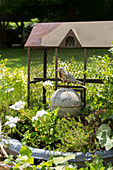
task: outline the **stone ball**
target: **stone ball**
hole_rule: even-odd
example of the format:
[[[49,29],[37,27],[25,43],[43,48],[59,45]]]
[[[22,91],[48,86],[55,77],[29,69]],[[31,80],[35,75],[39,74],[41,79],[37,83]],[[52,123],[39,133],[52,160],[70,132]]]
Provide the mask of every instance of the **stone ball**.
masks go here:
[[[76,116],[80,113],[81,107],[81,100],[78,93],[75,90],[67,88],[61,88],[57,90],[52,94],[51,99],[52,110],[54,110],[59,107],[58,116],[58,117],[62,118],[63,117],[69,113],[70,116],[73,117],[78,117]]]

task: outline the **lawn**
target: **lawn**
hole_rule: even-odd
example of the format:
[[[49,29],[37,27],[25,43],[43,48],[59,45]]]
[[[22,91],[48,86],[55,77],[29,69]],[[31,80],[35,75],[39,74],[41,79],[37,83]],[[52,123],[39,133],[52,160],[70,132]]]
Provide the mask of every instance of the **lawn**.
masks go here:
[[[8,60],[6,66],[11,68],[14,69],[15,67],[18,68],[25,67],[25,71],[27,74],[27,50],[23,48],[3,48],[5,49],[0,49],[1,60],[7,58]],[[58,56],[62,61],[65,60],[65,61],[71,59],[69,58],[74,57],[76,61],[82,64],[83,64],[84,60],[84,50],[79,49],[75,50],[69,49],[70,50],[59,49],[58,52]],[[35,50],[31,56],[31,59],[33,66],[41,66],[43,63],[43,51],[40,53],[38,50],[38,54],[36,50]],[[87,52],[87,58],[92,57],[94,55],[99,55],[104,56],[104,55],[109,53],[109,58],[111,55],[109,51],[108,53],[108,49],[88,49]],[[49,52],[48,50],[48,64],[52,63],[54,54],[54,50],[50,50]],[[38,55],[38,59],[37,57]],[[83,69],[83,66],[82,67]]]
[[[25,67],[25,72],[27,72],[27,50],[26,50],[23,48],[3,48],[5,49],[0,49],[1,60],[2,59],[3,59],[7,58],[8,60],[6,66],[12,68],[18,67],[17,68]]]

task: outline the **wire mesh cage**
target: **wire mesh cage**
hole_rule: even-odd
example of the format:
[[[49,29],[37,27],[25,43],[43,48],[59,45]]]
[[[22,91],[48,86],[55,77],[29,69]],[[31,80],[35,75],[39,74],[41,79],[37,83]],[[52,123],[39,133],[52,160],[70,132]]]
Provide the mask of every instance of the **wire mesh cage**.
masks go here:
[[[99,61],[99,56],[103,56],[108,54],[111,58],[111,53],[108,51],[111,45],[113,34],[112,27],[113,29],[113,21],[97,21],[93,22],[74,22],[42,23],[37,23],[33,28],[24,47],[28,49],[28,105],[30,101],[30,97],[32,98],[31,102],[37,103],[41,102],[46,103],[50,95],[43,85],[46,80],[50,80],[53,84],[50,88],[51,94],[55,90],[60,87],[64,87],[66,85],[63,85],[56,70],[59,67],[63,67],[70,73],[78,80],[84,82],[84,87],[80,85],[76,84],[70,83],[68,87],[73,88],[81,95],[82,102],[82,106],[85,107],[87,97],[93,95],[87,90],[91,87],[98,88],[103,82],[103,78],[99,70],[99,63],[96,61]],[[92,58],[96,60],[93,62]],[[85,85],[87,86],[85,89]]]
[[[30,76],[29,87],[30,85],[29,92],[30,90],[29,101],[31,97],[32,98],[32,102],[36,104],[49,102],[50,97],[53,92],[58,88],[66,85],[59,80],[59,76],[57,74],[56,69],[59,67],[63,67],[77,79],[81,80],[82,81],[87,84],[87,89],[88,89],[89,86],[93,86],[95,88],[99,87],[102,82],[102,77],[98,74],[99,75],[95,74],[94,75],[90,74],[86,74],[85,70],[86,71],[92,69],[96,69],[95,65],[92,61],[93,56],[95,58],[99,56],[109,55],[109,57],[112,57],[110,52],[108,50],[110,49],[106,48],[102,49],[103,48],[86,48],[88,49],[80,48],[58,48],[56,54],[56,48],[31,48],[30,51],[30,64],[29,68]],[[79,92],[81,97],[83,108],[86,104],[85,101],[87,97],[91,95],[88,90],[83,90],[85,89],[81,86],[78,86],[74,85],[71,83],[69,87],[74,89]],[[48,96],[48,92],[43,86],[43,82],[47,81],[45,80],[50,80],[53,84],[53,85],[49,90],[49,94]]]

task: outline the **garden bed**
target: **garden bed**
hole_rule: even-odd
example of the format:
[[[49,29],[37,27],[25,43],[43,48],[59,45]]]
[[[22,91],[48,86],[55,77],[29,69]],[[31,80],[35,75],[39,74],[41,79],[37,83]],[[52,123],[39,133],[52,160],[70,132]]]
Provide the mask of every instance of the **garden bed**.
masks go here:
[[[2,139],[2,142],[10,142],[10,145],[6,147],[8,154],[12,154],[16,156],[18,154],[22,144],[30,147],[32,151],[32,156],[37,160],[48,160],[51,155],[59,155],[62,153],[64,157],[68,154],[73,153],[75,154],[75,159],[71,161],[81,166],[84,162],[85,159],[91,162],[92,158],[92,153],[97,155],[101,154],[103,159],[105,163],[109,162],[113,163],[113,132],[113,127],[112,123],[113,119],[113,87],[112,89],[113,81],[113,63],[106,54],[104,57],[98,56],[97,58],[93,57],[92,61],[96,66],[91,68],[89,67],[86,73],[88,78],[89,77],[94,74],[95,78],[100,78],[104,79],[104,84],[86,84],[87,92],[86,96],[87,98],[87,104],[85,109],[81,111],[79,115],[75,118],[69,116],[68,114],[62,118],[63,119],[58,118],[58,109],[53,111],[51,110],[43,110],[44,106],[41,102],[42,100],[41,96],[42,92],[41,89],[45,86],[41,82],[36,83],[34,92],[31,97],[32,101],[32,107],[28,108],[27,103],[27,92],[26,88],[27,84],[26,76],[24,74],[24,69],[16,69],[12,73],[7,67],[6,69],[5,64],[6,60],[1,62],[0,68],[2,69],[0,80],[0,107],[2,130],[2,134],[8,134],[5,136],[9,136],[13,139]],[[47,92],[48,104],[50,104],[50,99],[52,92],[53,94],[54,86],[47,84],[46,88]],[[21,141],[21,143],[14,139],[15,138]],[[65,63],[66,67],[69,65]],[[73,71],[74,73],[74,66]]]
[[[113,165],[113,150],[109,150],[109,151],[104,150],[102,151],[96,151],[92,153],[88,152],[82,153],[83,152],[79,152],[73,153],[75,155],[75,159],[70,160],[69,162],[73,163],[77,163],[76,164],[79,168],[84,166],[85,164],[85,160],[90,161],[93,159],[92,154],[95,155],[95,154],[99,156],[100,154],[105,164],[109,162],[111,162]],[[32,150],[32,154],[31,156],[35,158],[33,159],[40,160],[46,160],[46,161],[52,156],[59,155],[59,156],[61,155],[66,156],[70,154],[72,154],[71,152],[61,153],[63,152],[56,151],[52,151],[41,149],[34,148],[32,147],[28,147]],[[10,154],[14,155],[14,158],[16,158],[20,151],[22,145],[20,144],[22,143],[15,139],[7,138],[9,139],[2,139],[2,143],[5,145],[7,153]],[[8,145],[10,146],[7,146]]]

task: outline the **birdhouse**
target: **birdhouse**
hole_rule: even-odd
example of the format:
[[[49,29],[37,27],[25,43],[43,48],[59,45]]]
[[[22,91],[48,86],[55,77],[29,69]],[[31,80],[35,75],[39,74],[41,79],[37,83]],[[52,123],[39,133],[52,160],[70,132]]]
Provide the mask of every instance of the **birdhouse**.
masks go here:
[[[76,62],[75,67],[75,72],[82,72],[87,70],[87,66],[89,63],[87,62],[89,57],[108,54],[108,50],[111,46],[113,39],[113,21],[99,21],[97,22],[69,22],[47,23],[37,23],[33,28],[29,36],[25,45],[25,48],[27,48],[28,54],[28,103],[30,106],[30,95],[35,92],[35,86],[37,82],[49,80],[55,82],[55,90],[66,86],[58,83],[62,80],[60,80],[57,74],[58,62],[58,57],[61,62],[61,67],[65,61],[69,60],[73,57]],[[84,82],[84,86],[87,83],[102,83],[102,80],[98,79],[94,79],[92,74],[90,77],[86,77],[86,73],[82,73],[78,75],[77,80]],[[80,86],[70,85],[69,88],[72,88],[80,94],[82,106],[85,107],[86,103],[86,89]],[[48,69],[47,64],[54,55],[55,59],[55,66],[54,73],[51,78]],[[43,86],[43,103],[46,104],[46,90]],[[40,64],[40,69],[38,72],[36,67]],[[43,69],[43,75],[41,72]],[[91,62],[90,65],[91,68]]]

